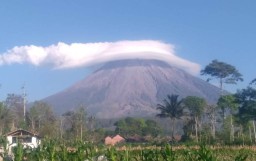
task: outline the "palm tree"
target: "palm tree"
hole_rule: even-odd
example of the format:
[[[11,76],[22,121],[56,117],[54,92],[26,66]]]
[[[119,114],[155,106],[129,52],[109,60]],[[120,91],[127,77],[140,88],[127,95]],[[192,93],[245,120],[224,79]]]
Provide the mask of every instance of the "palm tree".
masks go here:
[[[175,124],[177,119],[180,119],[183,115],[183,102],[181,99],[179,102],[178,97],[180,96],[176,95],[172,94],[173,95],[167,95],[167,98],[163,100],[163,104],[157,104],[157,110],[160,110],[160,113],[156,115],[157,117],[164,118],[170,118],[172,122],[172,139],[174,139],[174,130]]]

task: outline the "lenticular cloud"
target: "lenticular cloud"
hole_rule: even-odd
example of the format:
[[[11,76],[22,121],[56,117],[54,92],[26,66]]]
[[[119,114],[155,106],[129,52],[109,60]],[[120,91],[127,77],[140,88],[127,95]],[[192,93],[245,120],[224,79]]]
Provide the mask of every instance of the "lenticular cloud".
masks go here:
[[[32,45],[26,46],[19,46],[15,47],[0,55],[0,63],[1,65],[17,63],[23,64],[24,63],[28,63],[37,66],[50,65],[54,68],[60,69],[71,68],[94,65],[97,64],[115,60],[130,59],[155,59],[164,61],[174,66],[178,67],[187,71],[193,74],[197,74],[200,68],[198,64],[189,61],[181,58],[175,55],[173,45],[164,43],[159,41],[147,40],[143,40],[139,41],[125,41],[111,42],[89,43],[78,43],[66,44],[61,42],[57,44],[46,47],[36,46]]]

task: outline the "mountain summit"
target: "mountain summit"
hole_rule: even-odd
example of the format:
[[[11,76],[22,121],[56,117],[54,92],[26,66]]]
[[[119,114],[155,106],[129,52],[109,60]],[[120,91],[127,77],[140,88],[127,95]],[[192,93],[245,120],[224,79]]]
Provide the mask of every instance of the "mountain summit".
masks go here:
[[[53,106],[54,111],[61,114],[69,110],[71,110],[81,106],[86,106],[88,112],[99,118],[117,118],[127,116],[150,116],[156,114],[156,104],[161,103],[164,98],[166,98],[167,94],[177,94],[182,98],[188,96],[198,96],[204,98],[211,103],[216,102],[221,91],[216,87],[198,78],[193,76],[182,70],[171,66],[164,62],[156,60],[149,60],[133,59],[131,60],[122,60],[109,62],[101,67],[85,78],[64,91],[48,97],[43,100]]]

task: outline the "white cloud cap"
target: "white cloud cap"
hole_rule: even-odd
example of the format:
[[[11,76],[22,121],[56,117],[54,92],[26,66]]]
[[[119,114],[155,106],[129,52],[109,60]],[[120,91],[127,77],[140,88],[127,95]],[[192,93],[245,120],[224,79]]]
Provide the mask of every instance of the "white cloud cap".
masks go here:
[[[175,55],[174,49],[173,45],[164,43],[159,41],[147,40],[141,40],[139,41],[125,41],[111,42],[89,43],[78,43],[66,44],[61,42],[56,45],[52,45],[47,47],[33,46],[35,45],[14,47],[14,48],[0,55],[0,65],[10,64],[17,63],[28,63],[32,64],[36,66],[47,65],[51,65],[55,68],[59,69],[80,67],[84,66],[88,66],[100,63],[102,63],[114,60],[131,59],[137,58],[138,59],[155,59],[164,61],[172,65],[185,70],[192,74],[198,74],[201,67],[197,64],[181,58]]]

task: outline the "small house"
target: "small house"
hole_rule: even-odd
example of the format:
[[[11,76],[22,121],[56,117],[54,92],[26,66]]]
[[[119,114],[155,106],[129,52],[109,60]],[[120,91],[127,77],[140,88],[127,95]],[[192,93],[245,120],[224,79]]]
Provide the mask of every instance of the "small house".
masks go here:
[[[14,131],[6,134],[7,140],[7,146],[9,150],[13,149],[11,148],[17,146],[18,142],[20,142],[24,147],[37,148],[41,141],[40,140],[39,134],[38,136],[37,134],[21,129]]]
[[[108,135],[105,139],[105,145],[112,145],[112,146],[125,141],[125,139],[119,135],[117,135],[112,138],[109,136]]]

